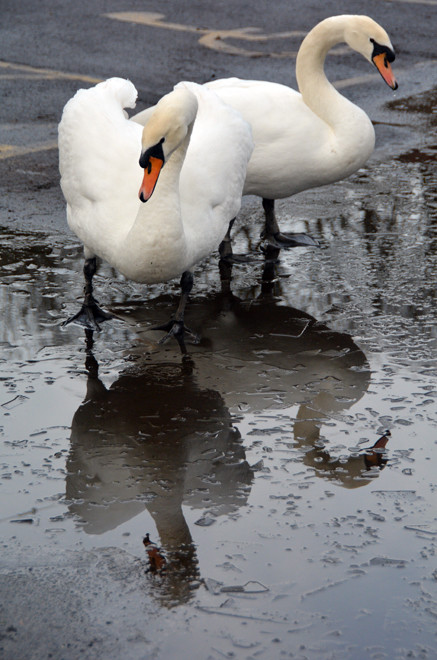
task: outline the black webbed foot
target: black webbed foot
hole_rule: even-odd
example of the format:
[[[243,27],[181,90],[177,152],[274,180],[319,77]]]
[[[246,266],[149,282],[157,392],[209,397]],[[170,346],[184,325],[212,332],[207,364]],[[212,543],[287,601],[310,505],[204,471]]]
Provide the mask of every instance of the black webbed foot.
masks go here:
[[[165,331],[166,335],[159,340],[158,344],[163,344],[173,337],[175,338],[179,345],[182,353],[186,354],[187,351],[185,341],[187,335],[190,339],[191,343],[196,344],[200,343],[200,336],[185,326],[184,322],[181,320],[172,319],[164,325],[151,327],[151,330],[156,330]]]
[[[113,318],[113,316],[101,309],[93,296],[93,278],[97,269],[97,260],[95,256],[85,259],[83,271],[85,280],[84,295],[84,301],[79,312],[62,323],[63,327],[71,323],[75,323],[83,327],[87,330],[92,330],[100,331],[101,329],[99,324],[105,321]]]
[[[101,331],[100,324],[107,320],[113,319],[112,315],[106,312],[99,307],[96,300],[91,296],[86,300],[85,300],[79,312],[72,316],[62,323],[63,327],[71,323],[75,323],[87,329],[92,330]]]
[[[241,253],[242,254],[237,254],[231,253],[224,256],[220,256],[221,260],[231,264],[235,264],[252,263],[259,260],[256,256],[253,256]]]
[[[219,246],[219,250],[220,260],[229,264],[235,264],[250,263],[256,261],[256,257],[250,255],[244,254],[234,254],[232,249],[231,232],[235,219],[235,217],[230,223],[227,233],[222,241]]]
[[[275,215],[274,206],[275,203],[273,199],[263,198],[262,202],[265,214],[265,228],[261,234],[261,238],[267,240],[270,245],[279,249],[297,247],[320,247],[318,241],[304,233],[282,233],[279,228]]]
[[[283,233],[279,231],[274,233],[267,233],[264,231],[261,235],[262,238],[268,241],[269,245],[280,249],[284,248],[301,247],[320,247],[319,241],[304,233]]]
[[[180,347],[182,354],[186,354],[187,350],[185,344],[185,336],[189,335],[193,344],[198,344],[200,340],[199,336],[184,325],[184,314],[187,301],[193,285],[193,274],[189,271],[184,271],[180,281],[181,291],[181,295],[178,307],[174,316],[169,322],[161,326],[153,327],[152,330],[164,330],[167,334],[158,343],[162,344],[172,337],[176,339]]]

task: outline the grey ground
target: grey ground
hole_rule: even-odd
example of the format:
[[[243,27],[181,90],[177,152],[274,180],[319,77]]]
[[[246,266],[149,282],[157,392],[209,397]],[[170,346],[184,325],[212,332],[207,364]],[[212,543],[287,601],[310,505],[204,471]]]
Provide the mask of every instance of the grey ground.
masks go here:
[[[130,77],[139,91],[139,109],[153,103],[181,79],[202,81],[232,75],[294,84],[294,58],[280,55],[285,50],[297,50],[301,36],[289,42],[277,34],[290,30],[305,31],[326,16],[343,12],[368,14],[381,23],[391,34],[397,57],[394,67],[400,88],[394,96],[368,64],[350,52],[330,59],[327,66],[329,76],[342,81],[345,95],[365,109],[375,123],[378,145],[366,171],[343,185],[314,191],[278,205],[281,212],[311,221],[329,217],[338,252],[330,259],[319,257],[326,274],[336,265],[352,276],[344,290],[344,308],[328,308],[327,300],[337,302],[336,293],[320,282],[320,298],[307,296],[308,310],[317,316],[322,307],[331,326],[360,335],[370,355],[385,328],[357,314],[351,321],[347,299],[366,302],[363,281],[367,272],[353,269],[360,252],[354,252],[353,230],[336,243],[336,218],[348,212],[348,195],[357,210],[356,196],[363,192],[367,204],[378,198],[389,218],[387,195],[408,198],[415,182],[407,163],[423,162],[430,227],[435,232],[436,185],[435,180],[435,36],[437,5],[436,1],[294,2],[267,4],[261,1],[152,3],[135,0],[76,2],[20,0],[0,2],[0,84],[3,96],[0,111],[0,224],[5,234],[20,234],[25,264],[27,249],[44,250],[42,235],[51,235],[55,253],[69,248],[59,276],[61,291],[79,295],[81,286],[79,248],[66,226],[57,162],[56,131],[63,106],[78,88],[114,75]],[[408,657],[433,658],[435,651],[435,514],[431,495],[409,498],[408,482],[398,502],[367,494],[364,507],[353,490],[350,508],[341,500],[336,529],[333,516],[316,528],[335,547],[336,533],[350,571],[365,571],[370,593],[378,593],[378,575],[386,555],[382,539],[364,562],[362,555],[367,541],[352,551],[347,535],[373,534],[384,539],[384,517],[424,515],[431,527],[416,530],[415,545],[405,548],[395,539],[388,547],[394,562],[387,585],[402,585],[406,589],[392,609],[380,611],[382,643],[360,620],[350,637],[342,638],[341,613],[354,598],[355,589],[346,585],[338,613],[323,617],[332,580],[322,584],[320,604],[314,605],[313,584],[299,586],[300,606],[286,621],[281,602],[292,594],[291,581],[300,577],[285,569],[283,587],[276,573],[268,596],[252,596],[219,598],[213,582],[204,581],[202,593],[192,606],[168,607],[157,598],[141,552],[87,540],[81,549],[44,541],[42,530],[16,524],[17,533],[6,540],[0,563],[0,648],[7,660],[130,658],[134,660],[237,657],[356,658]],[[405,307],[392,301],[401,326],[418,299],[431,319],[424,290],[435,282],[435,269],[418,275],[421,258],[413,258],[414,232],[400,259],[405,277]],[[311,555],[311,529],[296,531],[285,541],[285,502],[289,503],[290,493],[278,486],[282,499],[272,504],[284,524],[278,534],[278,546],[296,545],[317,564],[316,550]],[[107,18],[107,13],[143,11],[165,14],[163,21],[180,27],[149,26]],[[244,35],[211,35],[219,49],[198,42],[205,34],[254,26],[266,35],[277,35],[260,42],[248,41]],[[112,350],[117,361],[124,331],[115,330],[101,354],[108,373],[116,373],[105,350]],[[308,276],[299,275],[302,290],[292,304],[303,303],[307,277],[317,283],[318,274],[308,255],[301,262]],[[18,261],[18,243],[4,242],[4,263]],[[414,328],[401,334],[402,350],[413,355]],[[244,200],[242,216],[260,213],[257,199]],[[405,453],[401,454],[393,488],[399,487],[401,472],[410,468]],[[377,397],[392,374],[389,367],[378,372]],[[5,340],[4,369],[18,360]],[[418,373],[432,355],[432,345],[417,357]],[[272,523],[266,543],[274,556],[276,527]],[[213,553],[222,548],[220,535],[213,542],[203,541]],[[409,424],[421,426],[418,414],[404,413]],[[23,347],[15,345],[17,353],[35,340],[23,331]],[[314,515],[309,498],[300,507],[304,515]],[[416,380],[432,397],[432,380]],[[230,568],[225,546],[221,559],[222,572]],[[395,656],[387,640],[400,634]],[[65,340],[69,353],[58,373],[64,369],[75,347]],[[64,314],[68,300],[55,310],[56,321]],[[15,459],[5,456],[3,466],[8,473]],[[55,297],[56,286],[48,275],[45,283]],[[342,259],[342,240],[353,249]],[[259,513],[266,526],[275,514]],[[13,476],[4,501],[11,503]],[[403,575],[405,554],[409,565],[408,580]],[[318,499],[330,497],[314,486]],[[229,44],[238,50],[237,55],[225,52]],[[221,392],[230,411],[234,402]],[[244,524],[238,544],[244,549]],[[364,563],[354,566],[354,552]],[[212,560],[204,559],[210,576]],[[205,369],[206,388],[212,375]],[[253,505],[263,509],[262,490],[259,502]],[[365,620],[370,606],[359,614]],[[49,379],[44,365],[37,368]],[[205,294],[208,278],[199,289]],[[399,374],[405,366],[399,357]],[[228,528],[223,526],[223,546]],[[79,373],[79,357],[73,367]],[[372,515],[360,512],[371,507]],[[408,213],[414,215],[414,202]]]

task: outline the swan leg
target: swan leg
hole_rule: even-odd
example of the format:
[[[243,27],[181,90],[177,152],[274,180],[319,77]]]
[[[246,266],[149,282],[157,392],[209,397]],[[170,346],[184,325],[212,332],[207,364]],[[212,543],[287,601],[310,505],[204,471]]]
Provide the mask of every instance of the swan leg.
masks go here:
[[[271,246],[278,248],[287,248],[305,246],[319,247],[319,243],[315,239],[304,233],[282,233],[277,222],[274,210],[274,200],[263,198],[262,202],[265,215],[265,228],[260,237],[266,239]]]
[[[219,248],[220,260],[224,262],[233,263],[248,263],[254,260],[250,256],[243,254],[234,254],[232,248],[231,235],[231,231],[236,218],[233,218],[229,224],[228,230],[224,238],[220,244]]]
[[[97,268],[97,261],[95,257],[85,259],[83,271],[85,280],[84,293],[84,301],[81,308],[78,313],[64,321],[63,327],[71,323],[76,323],[90,330],[95,330],[100,331],[100,323],[112,318],[112,315],[105,312],[99,307],[93,296],[93,285],[92,280]]]
[[[194,280],[193,275],[190,271],[185,271],[182,275],[180,283],[181,289],[181,295],[175,315],[171,318],[169,322],[163,325],[152,328],[154,330],[163,330],[168,333],[159,341],[159,345],[165,343],[169,338],[174,337],[177,341],[183,354],[187,353],[185,342],[185,336],[189,335],[193,343],[197,344],[200,340],[199,336],[184,325],[184,314],[189,295],[192,289]]]

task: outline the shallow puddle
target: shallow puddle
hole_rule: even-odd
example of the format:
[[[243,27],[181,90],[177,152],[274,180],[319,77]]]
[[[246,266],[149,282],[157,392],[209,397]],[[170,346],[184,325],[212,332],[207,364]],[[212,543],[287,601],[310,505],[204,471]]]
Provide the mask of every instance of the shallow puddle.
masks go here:
[[[91,339],[80,327],[60,325],[73,312],[81,294],[81,249],[73,238],[69,244],[51,235],[2,231],[0,298],[4,312],[0,342],[1,473],[3,565],[14,568],[39,566],[46,556],[71,562],[97,552],[99,570],[89,578],[90,598],[105,571],[115,573],[131,590],[122,604],[126,617],[139,601],[147,619],[145,634],[154,649],[150,656],[132,653],[125,657],[188,658],[196,657],[399,658],[433,658],[436,652],[437,580],[435,553],[437,539],[435,457],[437,436],[436,373],[436,270],[437,178],[425,149],[421,158],[411,152],[330,188],[332,204],[322,207],[316,193],[309,193],[301,206],[289,201],[278,205],[283,230],[294,221],[321,241],[321,250],[292,250],[282,255],[275,271],[260,258],[254,263],[234,268],[230,289],[222,287],[215,257],[199,269],[185,320],[203,339],[183,357],[174,344],[157,345],[160,334],[149,329],[169,318],[176,302],[177,285],[148,288],[128,283],[104,265],[95,280],[97,298],[116,318]],[[165,571],[152,571],[155,554],[142,544],[146,532],[161,549]],[[256,246],[258,229],[238,232],[236,251]],[[304,216],[312,202],[317,220],[307,223]]]

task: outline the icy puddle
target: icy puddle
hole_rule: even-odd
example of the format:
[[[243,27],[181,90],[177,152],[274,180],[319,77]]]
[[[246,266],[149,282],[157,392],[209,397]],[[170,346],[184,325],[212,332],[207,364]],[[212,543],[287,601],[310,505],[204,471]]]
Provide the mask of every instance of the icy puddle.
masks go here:
[[[82,597],[92,599],[109,575],[120,579],[120,595],[113,605],[108,588],[104,616],[144,618],[144,634],[150,654],[134,639],[131,658],[434,658],[436,653],[437,587],[436,541],[437,537],[435,460],[437,435],[436,374],[436,182],[425,160],[412,155],[333,187],[339,212],[304,227],[321,240],[322,249],[283,253],[275,275],[260,262],[235,268],[230,292],[222,292],[215,258],[199,269],[186,321],[203,339],[183,358],[174,344],[156,345],[159,334],[148,329],[168,319],[176,302],[177,285],[149,289],[127,283],[105,266],[96,278],[96,297],[117,317],[91,340],[80,327],[61,328],[61,322],[75,310],[82,288],[80,247],[43,235],[2,232],[0,296],[3,313],[0,342],[1,480],[2,577],[61,566],[71,590],[75,576],[88,575]],[[9,648],[25,624],[7,619]],[[241,232],[237,244],[257,243],[254,234]],[[142,545],[146,532],[158,548]],[[94,657],[88,648],[80,657]]]

